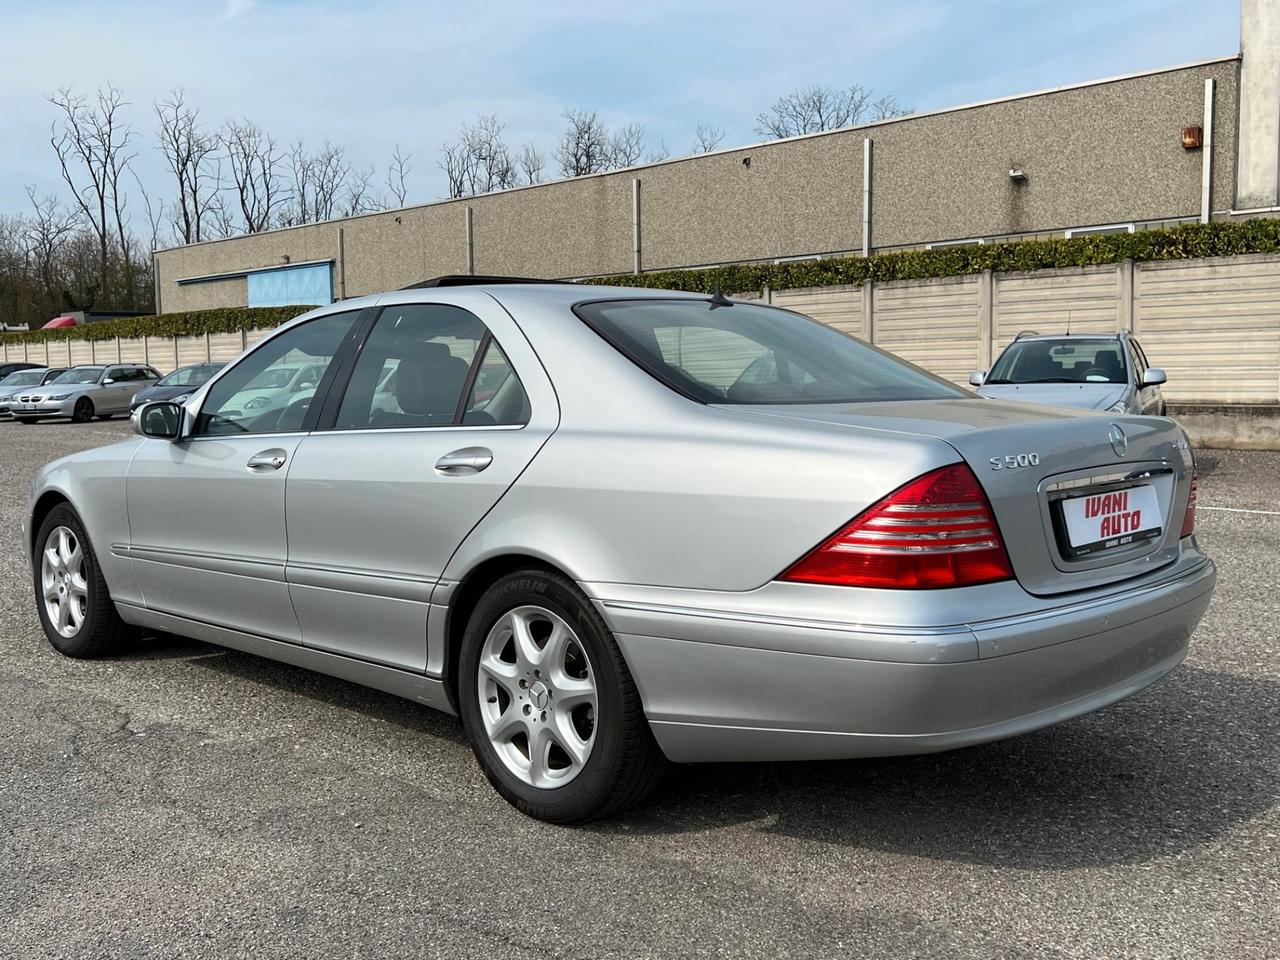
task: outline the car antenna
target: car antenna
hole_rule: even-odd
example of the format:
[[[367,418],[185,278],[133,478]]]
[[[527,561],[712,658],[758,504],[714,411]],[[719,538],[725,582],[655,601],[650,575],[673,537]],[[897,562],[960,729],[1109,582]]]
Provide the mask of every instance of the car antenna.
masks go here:
[[[710,302],[712,306],[711,309],[719,307],[730,307],[734,305],[732,301],[725,297],[721,290],[720,283],[716,281]]]

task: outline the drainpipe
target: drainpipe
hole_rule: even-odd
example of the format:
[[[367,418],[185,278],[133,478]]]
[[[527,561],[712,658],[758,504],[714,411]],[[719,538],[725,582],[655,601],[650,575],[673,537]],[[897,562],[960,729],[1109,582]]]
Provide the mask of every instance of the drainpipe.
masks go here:
[[[862,210],[862,254],[864,258],[871,254],[871,213],[872,191],[872,138],[865,138],[863,154],[863,187]]]
[[[338,272],[339,300],[343,300],[347,299],[347,293],[345,273],[345,238],[344,229],[340,226],[338,229],[337,241],[338,239]]]
[[[633,256],[633,274],[640,274],[642,265],[641,244],[641,182],[639,178],[633,178],[632,203],[633,229],[632,234]]]
[[[466,206],[464,214],[466,257],[466,274],[475,275],[474,241],[473,210],[472,206]]]
[[[1210,220],[1211,210],[1213,165],[1212,158],[1213,145],[1215,80],[1208,77],[1205,81],[1204,94],[1202,149],[1202,182],[1200,222],[1208,224]]]

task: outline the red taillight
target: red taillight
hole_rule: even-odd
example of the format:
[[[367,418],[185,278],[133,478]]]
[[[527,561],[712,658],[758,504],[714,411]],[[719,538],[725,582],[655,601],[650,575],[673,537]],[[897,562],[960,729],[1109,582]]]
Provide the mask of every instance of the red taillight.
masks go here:
[[[1188,500],[1180,537],[1184,538],[1191,535],[1194,531],[1198,488],[1198,475],[1194,460]]]
[[[782,574],[781,580],[825,584],[883,588],[922,589],[965,586],[1012,578],[1013,572],[992,509],[974,474],[966,464],[956,464],[924,474],[865,510],[853,521]]]

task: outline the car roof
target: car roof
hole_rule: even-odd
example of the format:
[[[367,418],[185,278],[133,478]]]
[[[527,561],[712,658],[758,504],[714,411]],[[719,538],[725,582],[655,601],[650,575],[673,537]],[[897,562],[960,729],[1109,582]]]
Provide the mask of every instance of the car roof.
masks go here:
[[[1112,333],[1038,334],[1019,334],[1013,342],[1060,340],[1120,340],[1130,335],[1126,331]]]

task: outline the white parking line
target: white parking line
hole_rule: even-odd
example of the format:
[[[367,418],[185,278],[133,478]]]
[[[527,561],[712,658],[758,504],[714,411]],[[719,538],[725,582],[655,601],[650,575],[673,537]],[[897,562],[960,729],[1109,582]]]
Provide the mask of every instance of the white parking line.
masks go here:
[[[1227,512],[1259,515],[1276,516],[1280,516],[1280,511],[1254,509],[1223,507],[1204,506],[1198,505],[1196,510],[1208,511]]]

